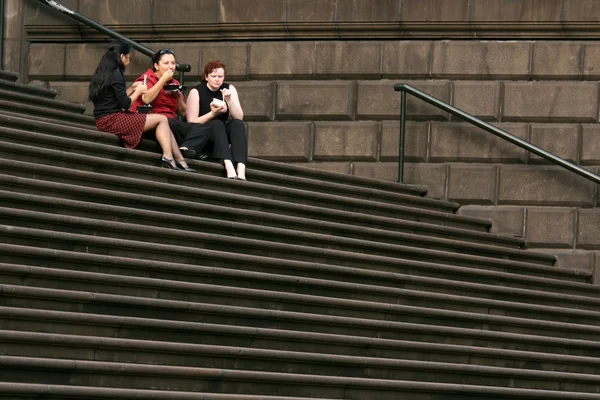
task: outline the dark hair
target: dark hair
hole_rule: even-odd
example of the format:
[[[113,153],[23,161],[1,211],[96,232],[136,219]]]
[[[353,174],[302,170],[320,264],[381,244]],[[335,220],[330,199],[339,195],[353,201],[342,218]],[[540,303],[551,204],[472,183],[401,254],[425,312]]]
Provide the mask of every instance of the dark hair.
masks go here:
[[[224,63],[218,60],[212,60],[207,63],[204,68],[203,73],[203,79],[208,75],[214,70],[221,68],[225,71],[226,67]]]
[[[95,72],[89,85],[89,99],[95,101],[104,90],[109,86],[112,73],[117,69],[123,74],[125,67],[121,59],[120,55],[128,55],[132,50],[132,46],[128,43],[122,40],[113,40],[110,44],[106,52],[103,56]]]
[[[166,48],[156,51],[152,57],[152,67],[155,72],[157,71],[155,67],[154,68],[154,64],[159,63],[163,55],[167,54],[171,54],[175,57],[174,51],[170,49]]]

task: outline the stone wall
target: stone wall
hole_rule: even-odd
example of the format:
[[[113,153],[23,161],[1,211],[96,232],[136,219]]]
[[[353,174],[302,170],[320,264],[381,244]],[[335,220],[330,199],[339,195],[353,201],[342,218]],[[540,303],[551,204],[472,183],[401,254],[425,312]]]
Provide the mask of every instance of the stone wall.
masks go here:
[[[199,81],[201,68],[209,59],[219,58],[228,65],[227,78],[238,87],[247,122],[251,155],[327,170],[387,180],[397,180],[397,165],[400,95],[392,90],[395,83],[406,82],[496,126],[596,173],[600,172],[600,129],[599,118],[600,42],[586,40],[599,32],[600,3],[589,0],[381,0],[376,8],[369,0],[118,0],[62,0],[64,4],[153,48],[169,47],[175,50],[179,61],[193,65],[185,80],[190,87]],[[600,263],[600,230],[596,221],[600,216],[597,185],[549,163],[409,96],[405,182],[428,185],[429,196],[462,203],[461,213],[492,218],[494,232],[525,236],[530,247],[558,254],[560,266],[595,270]],[[87,84],[104,49],[99,36],[33,0],[8,1],[9,26],[22,28],[19,34],[12,32],[5,42],[11,50],[4,58],[6,69],[20,71],[24,80],[47,82],[63,100],[86,103]],[[149,66],[148,58],[137,54],[126,76],[134,79]]]

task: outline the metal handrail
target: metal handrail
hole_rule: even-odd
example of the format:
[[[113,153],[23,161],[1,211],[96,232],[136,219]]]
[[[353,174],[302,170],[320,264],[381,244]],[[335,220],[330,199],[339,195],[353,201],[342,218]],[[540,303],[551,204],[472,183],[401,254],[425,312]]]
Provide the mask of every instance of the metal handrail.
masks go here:
[[[404,147],[405,131],[406,109],[406,92],[436,107],[460,118],[480,128],[541,157],[596,183],[600,183],[600,176],[597,175],[577,165],[544,150],[522,139],[483,121],[434,97],[431,96],[407,84],[402,83],[394,85],[394,91],[401,91],[401,112],[399,153],[398,183],[403,183],[404,161]]]
[[[142,45],[108,28],[60,4],[53,0],[36,0],[39,2],[49,6],[65,15],[105,34],[115,39],[119,39],[131,44],[134,49],[147,56],[152,57],[155,52],[149,48]],[[176,63],[176,69],[180,72],[179,79],[180,83],[184,84],[184,72],[191,72],[191,65],[187,64]]]

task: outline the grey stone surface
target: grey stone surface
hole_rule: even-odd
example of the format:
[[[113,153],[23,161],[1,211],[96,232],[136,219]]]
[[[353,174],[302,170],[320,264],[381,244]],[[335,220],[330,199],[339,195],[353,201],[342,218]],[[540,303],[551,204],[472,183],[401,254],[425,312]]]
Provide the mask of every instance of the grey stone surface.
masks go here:
[[[101,59],[107,50],[105,45],[95,44],[67,44],[65,49],[67,62],[65,66],[65,80],[91,80],[98,66]],[[133,64],[134,58],[138,58],[138,64],[148,60],[144,55],[137,53],[131,58]],[[73,62],[74,60],[78,60],[78,62]],[[128,69],[127,73],[132,69]]]
[[[56,90],[57,94],[56,99],[58,100],[82,104],[88,103],[89,87],[89,82],[51,82],[50,89]]]
[[[278,0],[219,0],[220,13],[219,14],[219,22],[224,23],[246,23],[269,22],[283,22],[285,19],[285,2]]]
[[[375,122],[315,122],[315,133],[314,156],[314,160],[365,160],[374,161],[377,159],[379,123]]]
[[[433,48],[432,77],[447,79],[528,79],[530,72],[530,60],[531,42],[477,41],[435,41]]]
[[[374,179],[396,182],[398,177],[398,164],[386,162],[387,163],[365,162],[353,162],[353,175]]]
[[[401,93],[394,90],[394,85],[397,81],[385,80],[377,81],[358,81],[358,105],[357,110],[359,118],[370,119],[400,119],[400,109]],[[448,114],[433,106],[413,96],[407,95],[407,118],[423,120],[428,119],[448,119]],[[451,84],[447,81],[406,81],[404,82],[422,91],[445,102],[450,102],[450,96]]]
[[[458,81],[453,83],[453,106],[480,119],[487,121],[498,121],[500,113],[501,83],[497,81],[488,82],[472,81]],[[452,119],[457,119],[457,117],[452,116]]]
[[[147,0],[130,0],[126,1],[120,0],[106,0],[102,1],[92,0],[80,0],[78,10],[83,15],[88,16],[97,22],[103,25],[152,25],[152,20],[153,8],[149,6]]]
[[[581,137],[581,125],[577,124],[531,124],[531,138],[530,142],[534,145],[544,150],[574,163],[579,163],[579,153]],[[529,153],[530,162],[543,163],[550,163],[550,162],[532,153]]]
[[[23,25],[46,25],[71,26],[75,28],[78,23],[67,16],[51,8],[36,1],[27,1],[17,0],[23,4]],[[80,12],[78,5],[80,0],[61,0],[60,4],[71,10]]]
[[[220,42],[222,43],[216,43],[204,44],[201,49],[200,59],[197,70],[198,80],[204,79],[204,67],[210,60],[221,60],[226,66],[226,80],[240,80],[247,79],[248,75],[249,45],[246,43]]]
[[[401,0],[401,13],[400,18],[402,22],[457,22],[465,22],[470,20],[470,11],[469,0]]]
[[[499,204],[560,206],[569,207],[589,207],[593,206],[596,185],[582,177],[578,176],[571,172],[554,166],[520,166],[502,165],[500,169],[499,190]]]
[[[276,86],[274,82],[269,82],[253,81],[251,82],[236,82],[233,86],[237,89],[240,103],[244,112],[244,120],[274,120],[275,89]]]
[[[314,78],[315,70],[315,42],[285,42],[281,43],[273,42],[259,42],[249,44],[249,77],[252,79],[310,79]]]
[[[24,35],[24,26],[23,21],[24,13],[23,9],[24,5],[22,0],[4,0],[4,22],[3,39],[4,41],[11,40],[20,40]]]
[[[298,163],[290,163],[290,164],[303,167],[311,168],[323,171],[345,174],[351,174],[352,168],[352,162],[326,162],[312,161],[314,162]]]
[[[355,113],[356,94],[355,83],[350,81],[323,81],[316,84],[312,81],[280,81],[277,85],[277,96],[276,119],[295,119],[350,120],[354,119]]]
[[[335,21],[336,3],[329,0],[287,0],[287,6],[286,19],[288,23],[300,22],[307,23],[318,21],[324,21],[331,22]]]
[[[516,206],[488,206],[466,205],[458,209],[458,214],[481,218],[488,218],[492,220],[492,226],[490,232],[518,237],[525,237],[525,208]]]
[[[65,75],[65,44],[31,44],[29,52],[28,75],[29,79],[52,80],[63,80]]]
[[[585,249],[600,249],[600,210],[596,209],[580,209],[578,212],[578,218],[577,239],[577,247]]]
[[[504,96],[503,100],[504,110],[503,121],[554,122],[598,122],[598,84],[594,82],[505,82]]]
[[[397,0],[378,0],[376,7],[371,0],[337,0],[336,5],[336,21],[344,22],[349,21],[357,22],[362,21],[374,22],[375,21],[398,21],[400,2]]]
[[[248,146],[248,150],[249,156],[284,161],[308,161],[312,159],[311,149],[312,147],[313,124],[309,122],[247,122]]]
[[[406,163],[404,169],[404,183],[411,184],[423,185],[427,186],[427,197],[438,199],[447,200],[448,170],[448,166],[445,164],[432,164]]]
[[[315,53],[315,72],[320,77],[329,78],[333,77],[338,78],[353,78],[357,79],[376,78],[381,77],[381,53],[382,41],[317,41]]]
[[[546,207],[542,208],[536,207],[527,207],[526,230],[527,243],[528,247],[567,248],[575,248],[575,243],[576,209],[572,208],[552,207]]]
[[[517,1],[511,0],[472,0],[473,21],[500,22],[560,22],[561,18],[561,12],[562,0],[521,0]]]
[[[541,41],[533,43],[532,60],[532,78],[536,80],[555,79],[576,79],[582,77],[582,60],[583,44],[580,42],[569,42],[561,41],[557,42]]]
[[[405,161],[410,162],[426,162],[428,155],[429,129],[429,123],[423,122],[408,121],[405,126],[405,147],[404,151]],[[398,160],[399,154],[400,121],[383,121],[381,124],[381,144],[380,161],[394,161]]]
[[[439,123],[433,122],[431,126],[430,151],[430,161],[441,162],[451,161],[462,162],[515,162],[524,163],[527,158],[526,151],[513,144],[485,131],[478,127],[465,123]],[[528,135],[528,124],[494,124],[499,128],[521,139],[527,140]]]
[[[462,204],[480,204],[487,205],[496,204],[497,198],[496,187],[498,168],[496,165],[475,164],[454,164],[449,166],[448,191],[448,200],[459,202]]]
[[[597,22],[600,14],[600,3],[594,0],[563,0],[563,20],[566,22],[583,22],[588,21]]]
[[[580,160],[582,165],[595,165],[600,164],[600,126],[597,124],[581,124],[581,156]]]
[[[547,252],[556,256],[557,260],[554,266],[557,268],[562,268],[575,269],[589,274],[594,268],[595,259],[593,251],[579,250],[548,249]]]
[[[180,24],[202,24],[217,23],[219,16],[219,0],[178,0],[176,3],[171,0],[154,0],[152,3],[152,23],[155,25],[167,25],[176,26]]]
[[[600,80],[600,43],[596,42],[585,42],[583,50],[583,65],[582,69],[583,79],[590,80]]]
[[[390,79],[422,79],[430,77],[431,65],[431,53],[433,45],[431,41],[384,41],[382,52],[382,77]]]

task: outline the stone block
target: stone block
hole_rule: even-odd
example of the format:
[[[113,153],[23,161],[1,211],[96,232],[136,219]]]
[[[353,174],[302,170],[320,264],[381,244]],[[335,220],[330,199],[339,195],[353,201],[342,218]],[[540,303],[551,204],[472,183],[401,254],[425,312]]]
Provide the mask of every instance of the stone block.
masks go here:
[[[423,185],[427,186],[427,197],[437,199],[447,200],[447,192],[448,166],[445,164],[435,164],[409,163],[404,166],[404,183],[408,184]],[[397,172],[396,174],[396,182],[397,180]]]
[[[394,90],[394,85],[398,81],[382,80],[376,81],[358,81],[358,100],[357,113],[359,118],[385,119],[400,119],[400,111],[401,93]],[[406,111],[408,119],[427,120],[447,120],[449,114],[411,95],[407,95]],[[404,81],[408,84],[428,94],[445,102],[449,103],[451,87],[450,82],[446,81]]]
[[[107,50],[106,44],[92,43],[78,43],[76,44],[67,44],[65,50],[66,61],[65,70],[65,79],[70,80],[85,80],[89,82],[94,74],[98,66],[101,59]],[[149,59],[141,53],[135,52],[131,59],[133,64],[135,58],[138,58],[138,65],[141,59],[149,64]],[[128,72],[129,68],[125,71]]]
[[[569,171],[556,166],[518,166],[504,165],[500,167],[499,189],[499,204],[556,206],[569,207],[593,207],[596,185],[592,182]]]
[[[581,133],[581,126],[578,124],[531,124],[531,138],[530,143],[557,156],[574,163],[579,163],[579,153]],[[550,162],[532,153],[529,153],[530,162],[539,163],[550,163]]]
[[[578,248],[587,249],[600,249],[600,210],[596,208],[594,209],[578,209],[578,222],[576,243]]]
[[[315,71],[315,42],[258,42],[249,44],[249,78],[254,79],[314,79]]]
[[[3,40],[19,40],[24,36],[23,15],[24,17],[23,0],[4,0],[4,21]],[[53,13],[47,6],[48,13]]]
[[[79,23],[49,6],[44,5],[39,2],[17,0],[23,5],[23,25],[30,25],[71,26],[76,28]],[[59,3],[66,8],[73,11],[79,11],[79,0],[61,0]],[[93,19],[94,17],[89,15],[83,14]]]
[[[285,21],[286,2],[279,0],[219,0],[220,12],[220,23],[249,23],[272,22],[276,22],[280,23]]]
[[[588,21],[593,22],[597,22],[600,14],[600,3],[595,0],[563,0],[563,13],[562,18],[563,22],[575,22],[579,23]]]
[[[582,144],[581,157],[580,161],[581,165],[596,165],[600,164],[600,125],[596,124],[581,124],[581,140]]]
[[[458,81],[454,83],[453,106],[480,119],[488,121],[498,121],[500,114],[501,82]],[[451,116],[454,119],[458,117]]]
[[[312,159],[311,149],[312,145],[313,129],[313,124],[309,122],[248,122],[248,149],[250,157],[256,157],[280,161],[308,161]]]
[[[503,121],[558,122],[598,122],[598,84],[590,82],[507,82],[504,83],[503,116]]]
[[[150,7],[147,0],[130,0],[126,1],[120,0],[106,0],[102,1],[94,0],[79,0],[79,12],[88,17],[103,25],[152,25],[152,20],[153,8]]]
[[[65,75],[65,66],[66,44],[43,43],[31,43],[29,51],[28,74],[29,80],[63,80]],[[95,62],[99,62],[99,59]]]
[[[21,52],[22,46],[21,39],[9,39],[4,41],[3,62],[3,69],[10,72],[20,73],[22,67],[25,63],[24,57]],[[20,76],[19,83],[23,80],[23,76]]]
[[[357,176],[380,180],[397,182],[398,172],[398,164],[396,163],[363,162],[355,162],[353,165],[353,174]]]
[[[242,43],[220,42],[222,43],[206,44],[202,46],[200,60],[197,71],[198,75],[198,80],[204,79],[204,67],[209,61],[216,60],[222,61],[226,66],[226,80],[242,80],[247,79],[248,75],[249,45],[246,43]]]
[[[588,80],[600,80],[600,43],[596,42],[589,43],[585,43],[583,50],[583,79]]]
[[[315,122],[314,160],[360,160],[375,161],[377,157],[379,126],[378,122]]]
[[[382,77],[392,79],[421,79],[430,77],[431,67],[431,55],[433,44],[429,41],[384,41],[382,52]]]
[[[473,0],[473,21],[482,22],[561,22],[561,0],[521,0],[517,1],[513,0]]]
[[[50,89],[55,90],[57,93],[56,99],[58,100],[75,103],[84,104],[88,103],[89,89],[89,82],[77,82],[55,81],[51,81],[50,84]]]
[[[275,88],[276,86],[274,82],[269,82],[253,81],[251,82],[236,82],[234,86],[237,90],[241,105],[244,112],[244,120],[248,121],[257,120],[274,120],[275,94]]]
[[[524,237],[525,225],[525,207],[497,206],[485,206],[467,205],[461,207],[458,211],[458,215],[463,215],[480,218],[489,218],[492,222],[492,226],[489,232],[505,235],[520,237]]]
[[[427,162],[427,151],[429,139],[429,123],[425,122],[420,122],[408,121],[405,126],[405,139],[404,154],[406,162]],[[399,156],[400,121],[384,121],[381,125],[382,133],[380,159],[382,161],[397,161]]]
[[[277,86],[277,95],[276,118],[283,119],[350,120],[354,119],[356,106],[356,83],[348,81],[321,81],[317,84],[312,81],[280,81]]]
[[[340,79],[341,78],[368,79],[381,77],[381,65],[382,41],[316,41],[315,60],[315,72],[319,77]]]
[[[551,208],[547,207],[541,208],[533,207],[527,209],[526,226],[526,232],[527,246],[531,248],[535,247],[556,248],[575,248],[575,243],[576,209],[571,208],[553,207]]]
[[[493,162],[524,163],[527,158],[526,151],[515,145],[492,134],[487,132],[480,128],[466,123],[431,123],[429,160],[436,162],[478,162],[488,163]],[[528,140],[528,124],[496,124],[495,126],[523,140]]]
[[[533,79],[538,80],[561,79],[565,80],[570,79],[579,79],[582,75],[582,60],[583,44],[580,42],[546,41],[538,41],[533,44],[532,57],[532,70],[531,75]]]
[[[432,78],[457,79],[528,79],[530,71],[530,56],[531,42],[499,41],[436,41],[433,46]]]
[[[342,174],[351,174],[352,168],[352,162],[324,162],[312,161],[314,162],[298,163],[287,163],[289,164],[301,167],[309,168],[318,170],[323,171]]]
[[[329,0],[287,0],[287,17],[286,19],[288,23],[303,22],[301,23],[320,21],[333,23],[335,22],[336,12],[336,3]]]
[[[336,15],[336,21],[341,22],[348,22],[346,21],[359,22],[397,21],[399,17],[399,0],[378,0],[376,7],[371,0],[337,0]]]
[[[471,9],[470,4],[470,0],[401,0],[400,13],[400,18],[402,22],[468,22],[470,18]]]
[[[217,24],[219,16],[219,0],[178,0],[176,3],[171,0],[154,0],[152,8],[153,14],[152,25],[166,25],[175,26],[179,24]]]
[[[466,165],[450,165],[449,169],[448,188],[448,200],[459,202],[462,204],[484,204],[489,205],[496,204],[496,187],[498,166],[492,165],[486,165],[482,164]]]
[[[594,251],[578,250],[552,249],[547,251],[549,253],[556,256],[557,260],[553,267],[558,268],[575,269],[588,274],[593,271],[595,262]]]

